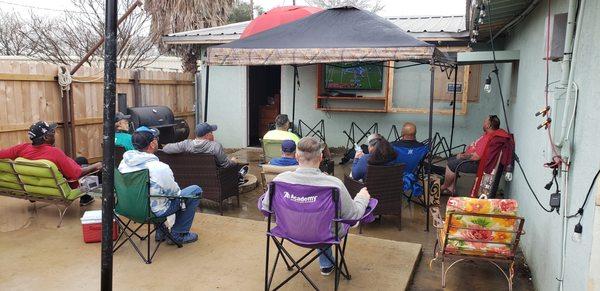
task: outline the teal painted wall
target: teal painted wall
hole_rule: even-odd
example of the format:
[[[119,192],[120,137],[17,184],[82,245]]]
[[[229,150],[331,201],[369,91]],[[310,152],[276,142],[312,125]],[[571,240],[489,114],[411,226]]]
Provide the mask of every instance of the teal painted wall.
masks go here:
[[[547,9],[545,0],[506,38],[506,50],[520,50],[520,58],[517,95],[509,110],[509,120],[517,142],[516,150],[532,184],[546,206],[550,193],[542,188],[550,179],[551,172],[541,166],[550,158],[548,137],[545,131],[536,129],[536,125],[541,123],[541,119],[534,116],[535,111],[544,106],[545,62],[542,58],[545,54],[544,49],[545,25]],[[597,47],[600,43],[600,22],[597,17],[600,13],[600,1],[588,1],[585,8],[575,71],[575,82],[580,86],[580,91],[574,139],[575,144],[569,183],[570,206],[566,213],[575,213],[582,202],[591,181],[600,163],[600,156],[597,146],[600,141],[600,135],[597,128],[600,121],[597,111],[600,107],[600,70],[598,66],[600,55]],[[560,265],[561,243],[561,218],[555,213],[549,214],[541,210],[530,193],[521,174],[517,172],[510,188],[513,198],[518,199],[520,206],[520,214],[526,218],[525,228],[527,233],[523,238],[521,246],[533,274],[534,284],[537,290],[557,290]],[[570,239],[576,219],[570,220],[568,225],[569,235],[567,242],[566,271],[564,280],[565,290],[586,290],[592,239],[592,226],[594,219],[593,196],[585,208],[585,214],[582,222],[584,229],[582,243],[575,243]],[[552,1],[552,13],[566,13],[568,1]],[[560,79],[560,63],[550,63],[550,82]],[[561,182],[561,188],[566,187]],[[553,84],[552,91],[556,91]]]
[[[311,125],[322,119],[325,120],[327,143],[331,146],[345,146],[347,138],[342,132],[349,129],[352,121],[356,122],[363,130],[367,129],[375,122],[379,122],[379,132],[387,137],[393,124],[400,128],[403,123],[410,121],[416,123],[418,130],[418,139],[422,140],[428,137],[428,114],[387,113],[366,113],[326,112],[315,109],[315,103],[317,76],[317,66],[311,66],[299,67],[300,85],[296,95],[296,119],[301,119]],[[481,77],[480,96],[479,102],[471,102],[468,106],[468,111],[466,115],[456,117],[455,132],[455,144],[470,143],[480,135],[483,119],[489,114],[501,114],[500,104],[497,86],[494,86],[491,94],[483,93],[483,83],[491,67],[485,64],[482,70],[486,75]],[[427,65],[408,69],[400,69],[395,72],[393,96],[396,101],[400,96],[419,96],[418,100],[414,101],[416,107],[428,107],[430,73]],[[282,112],[291,115],[292,111],[293,75],[293,68],[289,66],[282,66]],[[434,115],[434,132],[440,132],[445,138],[450,138],[451,120],[451,115]],[[449,102],[436,102],[434,107],[439,108],[451,109]],[[503,91],[509,91],[510,82],[503,82]],[[510,72],[511,64],[504,64],[500,66]],[[403,105],[408,101],[401,101]]]

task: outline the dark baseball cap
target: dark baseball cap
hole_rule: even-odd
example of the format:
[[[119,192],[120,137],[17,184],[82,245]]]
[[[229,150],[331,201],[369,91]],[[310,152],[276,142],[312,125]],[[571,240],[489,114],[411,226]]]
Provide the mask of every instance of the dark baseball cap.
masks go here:
[[[40,138],[47,134],[49,132],[51,132],[55,130],[57,126],[57,124],[53,123],[49,124],[43,121],[39,121],[30,126],[30,128],[28,134],[29,138],[32,140]]]
[[[121,120],[125,119],[129,120],[131,116],[132,115],[128,115],[121,113],[123,112],[116,112],[115,117],[115,123]]]
[[[159,136],[159,132],[157,129],[144,126],[141,126],[135,130],[132,136],[132,143],[135,149],[140,150],[147,148],[150,143]]]
[[[216,125],[212,125],[204,122],[197,125],[196,126],[196,136],[200,137],[205,135],[209,133],[217,130],[217,126]]]
[[[282,143],[282,151],[286,153],[291,153],[295,151],[296,149],[296,145],[294,141],[290,140],[284,140]]]

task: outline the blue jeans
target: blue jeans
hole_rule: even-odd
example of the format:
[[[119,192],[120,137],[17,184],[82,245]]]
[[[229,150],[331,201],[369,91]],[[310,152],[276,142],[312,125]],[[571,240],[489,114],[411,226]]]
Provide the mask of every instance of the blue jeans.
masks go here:
[[[333,266],[334,258],[332,253],[332,249],[334,248],[333,244],[332,246],[326,249],[320,249],[318,250],[323,251],[319,256],[319,260],[320,268],[328,268]],[[328,256],[330,260],[331,258],[331,261],[327,259]]]
[[[183,199],[177,198],[172,200],[171,201],[169,207],[164,213],[159,216],[164,217],[168,216],[172,214],[176,214],[175,223],[171,229],[171,234],[183,234],[188,233],[190,229],[193,222],[194,217],[196,208],[198,207],[200,202],[200,198],[189,198]],[[181,196],[196,196],[201,194],[202,190],[199,186],[195,185],[191,185],[181,190]],[[186,206],[185,210],[181,208],[181,204],[182,200]]]

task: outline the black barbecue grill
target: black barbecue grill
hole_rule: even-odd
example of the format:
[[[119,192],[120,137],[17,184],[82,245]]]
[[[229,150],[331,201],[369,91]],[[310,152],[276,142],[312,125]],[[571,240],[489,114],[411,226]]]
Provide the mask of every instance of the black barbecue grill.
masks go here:
[[[135,129],[140,126],[154,127],[160,131],[159,142],[160,144],[164,144],[182,141],[188,138],[190,131],[189,126],[184,119],[176,119],[171,109],[166,106],[146,106],[142,107],[130,107],[127,114],[131,115],[130,121]]]

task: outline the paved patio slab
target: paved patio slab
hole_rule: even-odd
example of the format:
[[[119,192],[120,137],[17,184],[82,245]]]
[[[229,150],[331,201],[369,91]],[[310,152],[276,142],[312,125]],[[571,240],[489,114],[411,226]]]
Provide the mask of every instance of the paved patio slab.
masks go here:
[[[146,265],[128,244],[114,255],[114,290],[263,290],[265,241],[265,222],[206,214],[198,214],[192,229],[200,234],[200,241],[180,248],[166,245],[161,246],[152,264]],[[55,228],[56,217],[51,215],[53,210],[48,206],[39,211],[44,212],[28,226],[17,230],[0,233],[0,290],[98,290],[100,285],[100,244],[83,244],[80,224],[75,214],[69,215],[61,228]],[[350,234],[347,248],[347,259],[352,277],[351,281],[341,280],[341,290],[406,290],[421,252],[421,244],[394,241]],[[333,276],[322,277],[316,264],[309,268],[309,274],[323,290],[333,289]],[[284,290],[305,290],[311,288],[303,278],[297,275]],[[275,281],[282,279],[288,272],[279,267]],[[299,255],[303,249],[292,247],[294,255]],[[29,202],[12,200],[16,204]],[[49,221],[40,221],[42,217]]]

